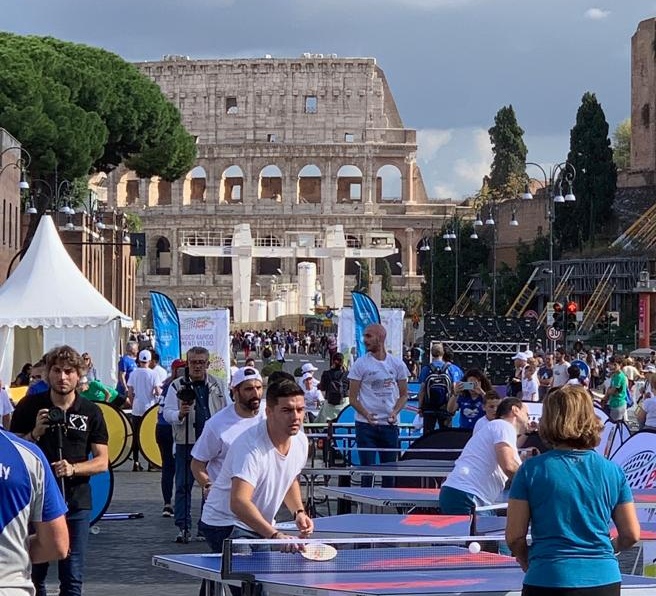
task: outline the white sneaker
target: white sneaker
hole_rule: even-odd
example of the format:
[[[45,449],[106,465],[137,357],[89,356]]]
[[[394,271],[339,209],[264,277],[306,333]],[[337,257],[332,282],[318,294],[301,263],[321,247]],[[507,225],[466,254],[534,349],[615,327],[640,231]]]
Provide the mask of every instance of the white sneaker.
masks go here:
[[[175,540],[176,543],[185,544],[189,543],[190,542],[191,534],[189,530],[180,530]]]

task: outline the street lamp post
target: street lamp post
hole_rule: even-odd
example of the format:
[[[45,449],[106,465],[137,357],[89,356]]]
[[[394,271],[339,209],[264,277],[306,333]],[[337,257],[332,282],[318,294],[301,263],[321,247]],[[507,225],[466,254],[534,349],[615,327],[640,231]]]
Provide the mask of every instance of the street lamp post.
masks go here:
[[[430,240],[424,236],[422,240],[422,246],[418,249],[425,254],[427,252],[429,253],[430,271],[430,315],[434,314],[434,275],[433,248],[434,240],[433,231],[433,227],[431,224],[431,233]]]
[[[459,260],[460,228],[458,219],[454,218],[452,223],[452,227],[447,228],[446,232],[442,236],[446,243],[444,250],[446,252],[452,252],[450,241],[454,240],[454,248],[453,250],[455,258],[454,303],[457,303],[459,294]]]
[[[527,166],[533,166],[538,168],[543,175],[545,192],[547,193],[547,212],[549,227],[549,302],[554,302],[554,258],[553,251],[554,247],[553,228],[555,217],[555,204],[560,203],[575,202],[576,200],[573,190],[573,182],[576,176],[576,169],[568,160],[555,165],[550,168],[548,174],[542,166],[534,162],[526,162]],[[525,191],[522,195],[522,199],[531,200],[533,196],[528,187],[528,182]],[[564,197],[562,193],[563,185],[563,181],[567,187],[568,192]],[[554,193],[557,185],[558,194]]]
[[[25,178],[26,171],[31,161],[31,157],[28,151],[21,147],[17,146],[12,146],[6,148],[0,152],[0,177],[4,171],[9,168],[17,168],[20,172],[20,178],[19,187],[20,191],[29,189],[29,185]],[[15,160],[2,166],[2,157],[11,151],[19,151],[19,156]]]

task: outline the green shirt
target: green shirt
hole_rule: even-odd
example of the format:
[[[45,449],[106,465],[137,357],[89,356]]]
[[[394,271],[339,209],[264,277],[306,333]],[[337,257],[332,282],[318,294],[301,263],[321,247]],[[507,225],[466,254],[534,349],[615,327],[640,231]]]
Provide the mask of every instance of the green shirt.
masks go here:
[[[610,408],[618,408],[626,405],[626,398],[628,387],[628,381],[626,375],[620,370],[612,376],[610,383],[610,387],[617,389],[617,392],[610,397],[608,404]]]
[[[87,390],[79,394],[90,401],[99,402],[104,402],[108,401],[110,403],[116,399],[118,392],[113,388],[107,386],[96,380],[89,381],[89,386]],[[109,392],[109,400],[106,400],[106,392]]]

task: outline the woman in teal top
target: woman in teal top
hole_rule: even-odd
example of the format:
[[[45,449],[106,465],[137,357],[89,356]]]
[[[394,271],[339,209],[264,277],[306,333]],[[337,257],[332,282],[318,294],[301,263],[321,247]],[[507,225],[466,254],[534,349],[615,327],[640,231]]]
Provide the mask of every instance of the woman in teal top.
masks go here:
[[[524,462],[513,479],[509,497],[506,540],[513,554],[526,573],[522,596],[568,596],[572,595],[607,596],[620,595],[621,575],[615,553],[632,547],[639,538],[639,526],[630,490],[623,471],[614,463],[600,456],[594,449],[600,442],[602,425],[595,415],[591,396],[580,386],[566,385],[548,394],[545,399],[539,429],[540,437],[555,449]],[[613,521],[619,535],[612,541],[608,532]],[[526,545],[529,526],[533,544]]]

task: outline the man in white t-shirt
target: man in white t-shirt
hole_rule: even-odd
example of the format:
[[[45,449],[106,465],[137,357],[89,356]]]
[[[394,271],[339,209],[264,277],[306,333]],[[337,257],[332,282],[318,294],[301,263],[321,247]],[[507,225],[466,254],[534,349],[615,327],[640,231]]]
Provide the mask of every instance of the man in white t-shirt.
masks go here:
[[[558,347],[554,353],[553,378],[551,386],[553,388],[564,386],[569,381],[568,369],[570,365],[566,358],[566,353],[564,348]]]
[[[156,373],[150,367],[152,356],[150,350],[144,349],[139,352],[137,367],[130,375],[127,382],[128,392],[128,397],[132,410],[131,416],[133,431],[133,442],[132,446],[133,460],[133,471],[139,471],[143,469],[139,461],[140,446],[139,439],[139,433],[144,414],[156,402],[161,390]]]
[[[275,529],[275,516],[283,502],[291,513],[302,538],[310,535],[315,527],[305,511],[302,499],[298,476],[307,462],[308,452],[308,440],[301,430],[305,411],[303,390],[293,381],[283,378],[268,386],[266,397],[266,419],[246,430],[232,443],[216,480],[211,486],[201,517],[204,527],[210,529],[212,538],[210,545],[218,553],[224,538],[265,538],[270,539],[293,538]]]
[[[386,330],[381,324],[372,324],[365,329],[363,339],[367,352],[363,357],[357,360],[349,371],[349,403],[356,410],[355,421],[356,444],[359,449],[360,464],[364,466],[374,465],[377,453],[381,462],[392,462],[397,460],[397,451],[372,451],[371,448],[398,450],[398,415],[405,405],[408,395],[407,385],[408,371],[407,367],[401,358],[389,354],[385,349]],[[372,486],[373,476],[362,476],[362,486]],[[394,481],[393,477],[384,477],[382,486],[392,486]]]
[[[496,418],[481,429],[467,442],[460,456],[456,461],[454,469],[441,486],[439,498],[440,510],[442,514],[471,514],[472,508],[492,504],[497,500],[507,481],[514,475],[521,462],[517,448],[517,436],[526,432],[529,425],[529,415],[527,407],[519,398],[511,397],[502,400],[497,409]]]
[[[205,499],[213,483],[218,477],[230,446],[244,431],[256,425],[264,419],[264,409],[260,407],[263,391],[262,379],[260,373],[252,367],[244,367],[238,369],[232,377],[231,382],[232,393],[234,402],[213,415],[205,424],[201,435],[192,448],[191,470],[195,479],[202,488]],[[204,536],[209,542],[214,551],[211,529],[205,526],[201,521],[199,525],[199,534]]]

